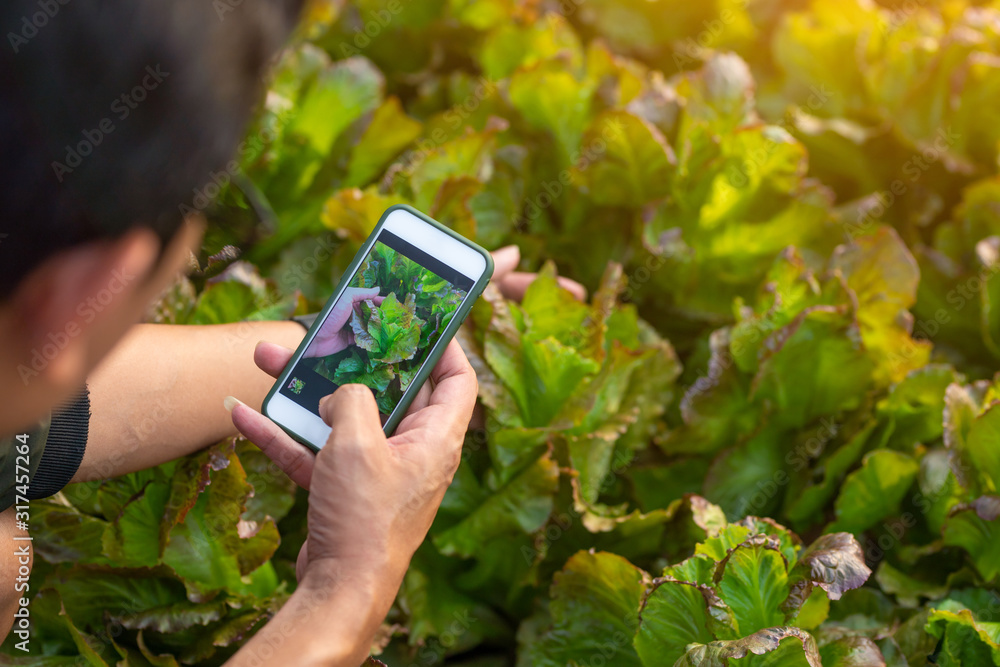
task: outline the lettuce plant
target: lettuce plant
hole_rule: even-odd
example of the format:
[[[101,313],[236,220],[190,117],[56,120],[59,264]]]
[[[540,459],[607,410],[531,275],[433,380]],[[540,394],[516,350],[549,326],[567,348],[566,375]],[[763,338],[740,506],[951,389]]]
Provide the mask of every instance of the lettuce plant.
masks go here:
[[[842,653],[877,655],[878,650],[869,639],[857,636],[820,643],[808,632],[826,620],[830,602],[863,584],[870,574],[861,548],[849,533],[829,533],[805,548],[795,534],[772,521],[749,517],[728,525],[720,508],[689,499],[708,524],[704,540],[695,545],[693,557],[665,568],[660,576],[655,578],[615,554],[591,551],[575,554],[554,578],[548,610],[527,622],[529,627],[542,630],[536,635],[523,634],[522,664],[548,666],[592,663],[603,658],[607,664],[644,666],[665,665],[704,667],[723,664],[829,666],[867,663],[840,661]]]

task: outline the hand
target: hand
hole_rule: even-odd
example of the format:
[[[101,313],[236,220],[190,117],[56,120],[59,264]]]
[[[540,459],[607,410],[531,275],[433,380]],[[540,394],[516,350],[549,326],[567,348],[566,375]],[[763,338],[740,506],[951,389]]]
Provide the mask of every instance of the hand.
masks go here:
[[[370,299],[377,305],[381,305],[384,299],[379,293],[379,287],[367,288],[347,287],[332,310],[303,356],[308,357],[322,357],[337,353],[345,349],[354,342],[354,334],[347,326],[353,313],[360,302]]]
[[[494,272],[492,281],[506,298],[517,301],[522,300],[528,287],[537,277],[536,273],[519,272],[515,271],[520,261],[520,251],[517,245],[511,245],[499,249],[491,253],[494,260]],[[586,299],[586,290],[580,283],[561,276],[557,278],[560,285],[571,292],[581,301]]]
[[[361,385],[345,385],[320,402],[320,416],[334,428],[325,446],[317,455],[295,441],[264,416],[241,402],[232,408],[233,423],[299,485],[312,490],[308,515],[309,536],[298,557],[297,573],[301,582],[308,570],[333,563],[340,572],[369,572],[375,567],[381,575],[402,579],[411,557],[424,538],[461,459],[461,448],[477,394],[476,375],[457,342],[451,342],[391,439],[384,436],[378,410],[370,389]],[[257,366],[276,378],[290,360],[292,350],[262,341],[253,353]]]

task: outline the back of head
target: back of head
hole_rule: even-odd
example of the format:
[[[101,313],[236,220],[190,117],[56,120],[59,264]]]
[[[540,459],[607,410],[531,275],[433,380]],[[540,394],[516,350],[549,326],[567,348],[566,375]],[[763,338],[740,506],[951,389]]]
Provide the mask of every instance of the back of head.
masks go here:
[[[5,0],[0,11],[0,29],[7,43],[0,45],[0,235],[0,300],[8,297],[21,279],[44,260],[63,249],[92,240],[117,237],[136,225],[150,226],[166,241],[182,222],[182,206],[232,156],[263,88],[262,79],[267,65],[292,29],[302,0]]]

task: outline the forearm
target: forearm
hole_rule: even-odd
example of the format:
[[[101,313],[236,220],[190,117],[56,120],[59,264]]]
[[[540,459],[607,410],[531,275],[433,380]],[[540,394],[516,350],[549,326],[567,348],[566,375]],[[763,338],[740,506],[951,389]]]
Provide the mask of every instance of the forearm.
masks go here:
[[[28,589],[24,587],[32,564],[31,541],[16,540],[15,537],[27,537],[27,532],[18,529],[15,524],[16,508],[12,507],[0,514],[0,583],[4,588],[0,592],[0,644],[10,631],[14,620],[14,613],[18,610],[20,597],[30,597]]]
[[[136,325],[88,379],[92,414],[87,449],[82,463],[73,481],[101,479],[157,465],[194,451],[235,433],[229,414],[223,407],[224,396],[231,395],[258,408],[274,380],[254,365],[253,351],[257,341],[266,340],[295,348],[304,336],[303,326],[293,322],[250,322],[210,326]]]
[[[295,665],[303,667],[318,665],[337,667],[359,667],[369,654],[373,639],[379,626],[386,616],[401,582],[401,575],[369,569],[369,573],[345,572],[335,569],[336,566],[318,567],[312,566],[299,588],[269,623],[265,626],[227,663],[227,667],[237,667],[266,664]]]

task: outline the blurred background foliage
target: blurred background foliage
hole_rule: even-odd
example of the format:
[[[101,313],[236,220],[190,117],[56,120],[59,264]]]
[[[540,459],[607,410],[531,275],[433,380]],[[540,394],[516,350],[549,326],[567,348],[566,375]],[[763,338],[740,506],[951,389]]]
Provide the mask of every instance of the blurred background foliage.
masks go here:
[[[525,268],[544,274],[518,305],[489,290],[460,337],[479,374],[486,427],[469,433],[464,461],[425,545],[419,550],[373,651],[387,664],[486,667],[545,665],[1000,665],[1000,406],[1000,277],[1000,3],[974,0],[361,0],[313,3],[297,37],[273,67],[265,102],[234,163],[207,178],[185,206],[205,210],[212,222],[198,272],[177,284],[149,314],[152,321],[201,324],[281,317],[319,309],[386,206],[407,202],[487,247],[518,243]],[[305,498],[251,444],[231,441],[159,469],[74,488],[33,508],[36,545],[34,631],[49,658],[0,657],[0,664],[172,665],[221,663],[294,590],[294,558],[304,538]],[[555,269],[590,288],[588,303],[578,303],[554,281]]]

